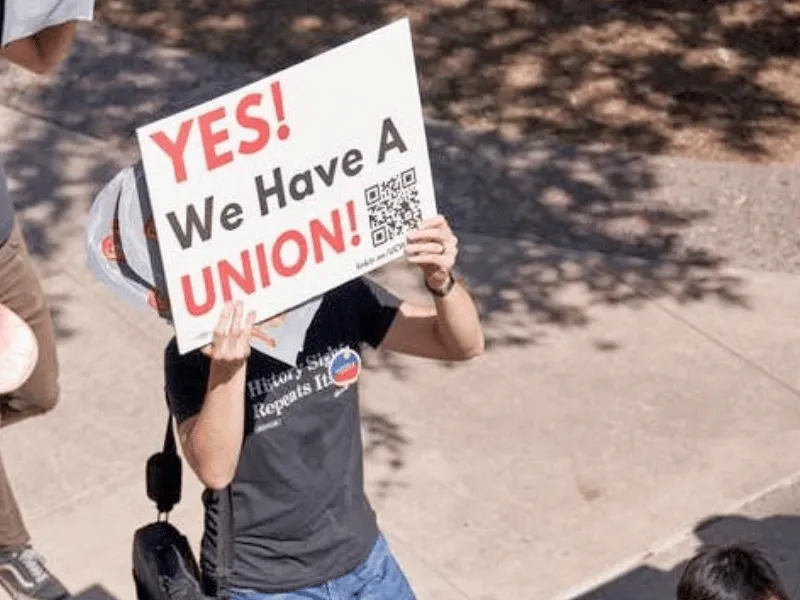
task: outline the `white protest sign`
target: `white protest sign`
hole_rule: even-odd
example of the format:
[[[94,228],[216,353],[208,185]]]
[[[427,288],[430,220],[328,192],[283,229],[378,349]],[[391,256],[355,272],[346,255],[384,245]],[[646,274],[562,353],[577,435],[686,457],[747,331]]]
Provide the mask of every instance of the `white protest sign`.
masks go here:
[[[2,29],[0,36],[0,43],[5,46],[12,42],[35,34],[46,28],[72,21],[83,20],[88,21],[93,20],[95,0],[6,0],[0,2]]]
[[[409,22],[404,19],[241,89],[140,128],[137,132],[180,353],[184,353],[210,342],[213,328],[225,302],[240,299],[262,319],[269,318],[403,255],[405,232],[437,213]]]

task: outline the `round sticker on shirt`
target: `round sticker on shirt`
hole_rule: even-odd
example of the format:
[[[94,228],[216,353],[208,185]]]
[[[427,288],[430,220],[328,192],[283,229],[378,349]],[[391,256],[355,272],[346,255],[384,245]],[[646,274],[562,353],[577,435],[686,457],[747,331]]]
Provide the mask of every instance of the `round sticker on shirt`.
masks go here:
[[[330,376],[337,387],[346,387],[354,383],[359,378],[361,367],[361,360],[357,352],[349,348],[344,348],[336,353],[332,359],[328,368]]]

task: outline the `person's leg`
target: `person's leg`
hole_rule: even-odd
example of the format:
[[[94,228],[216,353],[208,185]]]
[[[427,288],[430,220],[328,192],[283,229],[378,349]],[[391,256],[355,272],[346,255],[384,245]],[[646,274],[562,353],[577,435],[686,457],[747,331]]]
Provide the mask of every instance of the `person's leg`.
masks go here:
[[[0,458],[0,539],[3,543],[0,547],[0,551],[10,548],[20,547],[28,544],[30,540],[10,485],[3,465],[2,458]]]
[[[57,367],[53,327],[48,308],[18,224],[16,224],[9,239],[0,247],[0,302],[18,314],[33,329],[39,348],[39,358],[32,374],[22,387],[8,395],[0,397],[0,427],[9,425],[24,418],[45,412],[54,406],[58,398]],[[4,470],[0,463],[0,549],[14,548],[29,543],[29,538],[12,491]]]
[[[5,427],[26,418],[47,412],[55,406],[58,400],[58,366],[53,325],[48,305],[35,271],[19,226],[17,223],[9,239],[0,248],[0,302],[19,315],[32,329],[36,337],[39,349],[38,361],[33,373],[23,386],[10,394],[0,398],[0,427]]]
[[[400,566],[392,554],[386,538],[381,534],[378,538],[371,552],[366,560],[350,574],[331,582],[333,597],[339,600],[417,600]]]
[[[53,324],[44,294],[37,278],[18,223],[8,240],[0,246],[0,301],[26,321],[35,334],[39,348],[39,357],[33,373],[20,389],[0,398],[0,428],[32,416],[46,412],[55,406],[58,398],[58,371]],[[0,460],[0,582],[14,598],[28,598],[47,600],[61,599],[68,596],[66,589],[47,569],[42,558],[30,545],[30,539],[4,469]]]

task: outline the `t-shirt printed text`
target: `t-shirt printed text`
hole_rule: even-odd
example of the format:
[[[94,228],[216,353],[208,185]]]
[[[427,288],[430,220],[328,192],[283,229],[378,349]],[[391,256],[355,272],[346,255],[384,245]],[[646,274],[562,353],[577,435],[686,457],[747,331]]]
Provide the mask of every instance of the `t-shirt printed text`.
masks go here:
[[[320,393],[334,386],[334,381],[329,372],[329,366],[334,357],[342,350],[356,351],[348,346],[341,346],[336,348],[328,347],[325,352],[311,355],[299,366],[286,369],[269,377],[258,376],[248,380],[246,384],[248,399],[252,411],[254,426],[254,434],[278,427],[283,423],[283,415],[297,402],[313,394]],[[338,397],[339,393],[334,393],[332,397]]]

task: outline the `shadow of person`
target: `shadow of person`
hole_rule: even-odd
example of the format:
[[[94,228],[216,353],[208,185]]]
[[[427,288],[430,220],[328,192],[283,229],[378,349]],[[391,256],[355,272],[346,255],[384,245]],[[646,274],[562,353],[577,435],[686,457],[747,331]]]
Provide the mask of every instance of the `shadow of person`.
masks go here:
[[[685,563],[682,563],[671,571],[663,571],[652,566],[644,565],[635,568],[579,596],[571,596],[569,600],[674,600],[677,583]]]
[[[780,514],[760,519],[754,519],[738,515],[727,515],[711,517],[700,523],[695,530],[695,534],[703,545],[725,545],[735,543],[746,543],[760,548],[777,571],[790,598],[800,598],[800,522],[800,516]]]
[[[76,594],[71,596],[71,600],[117,600],[119,599],[106,590],[103,586],[95,584]]]
[[[744,544],[756,547],[763,551],[778,573],[790,598],[800,598],[800,516],[790,515],[776,515],[756,520],[742,515],[719,515],[706,518],[699,522],[693,531],[697,542],[687,551],[692,554],[669,570],[663,570],[650,565],[639,566],[578,596],[572,596],[569,600],[675,600],[675,592],[678,581],[690,557],[706,547],[733,544]]]

